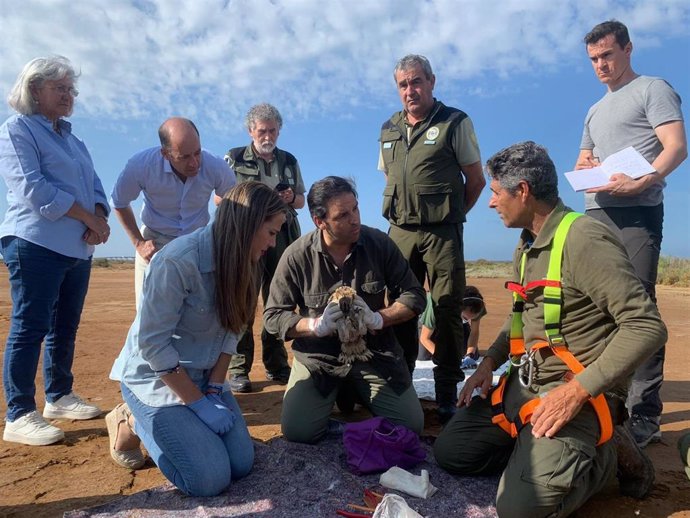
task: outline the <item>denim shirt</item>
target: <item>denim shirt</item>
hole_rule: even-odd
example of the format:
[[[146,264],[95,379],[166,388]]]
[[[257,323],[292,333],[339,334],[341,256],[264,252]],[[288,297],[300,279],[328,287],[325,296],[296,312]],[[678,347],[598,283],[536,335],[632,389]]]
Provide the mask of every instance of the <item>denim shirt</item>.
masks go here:
[[[176,237],[187,234],[208,224],[210,218],[208,208],[211,192],[222,197],[236,182],[235,174],[224,160],[204,150],[201,153],[201,164],[197,175],[186,179],[184,183],[176,176],[169,161],[163,157],[159,147],[153,147],[140,152],[132,156],[119,176],[113,189],[111,198],[113,206],[118,209],[128,207],[142,192],[144,201],[140,218],[146,227],[169,236]]]
[[[234,354],[240,335],[224,329],[217,318],[214,305],[215,286],[212,235],[212,224],[173,241],[155,254],[148,267],[144,282],[142,305],[130,329],[123,349],[112,367],[110,378],[123,383],[145,404],[156,407],[182,404],[181,400],[160,378],[155,372],[173,368],[179,363],[198,387],[203,391],[211,369],[217,362],[221,353]]]
[[[60,133],[54,131],[52,121],[39,114],[31,115],[18,114],[10,117],[0,128],[0,172],[7,186],[7,196],[8,208],[0,228],[0,237],[15,236],[66,256],[81,259],[88,259],[94,253],[94,246],[86,243],[82,238],[88,227],[78,220],[65,215],[75,202],[88,211],[95,212],[95,205],[99,203],[108,214],[109,210],[107,198],[88,151],[84,143],[71,133],[71,123],[61,119],[57,120]]]

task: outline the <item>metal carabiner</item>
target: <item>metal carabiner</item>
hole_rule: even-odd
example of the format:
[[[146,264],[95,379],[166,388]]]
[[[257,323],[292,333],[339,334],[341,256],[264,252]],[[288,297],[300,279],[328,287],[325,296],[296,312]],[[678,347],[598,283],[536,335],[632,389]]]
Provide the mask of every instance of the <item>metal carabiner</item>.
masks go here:
[[[518,378],[521,385],[525,388],[530,388],[533,384],[535,372],[535,362],[534,355],[536,351],[530,351],[530,353],[525,353],[522,357],[518,366]]]
[[[524,353],[525,354],[521,355],[519,361],[516,362],[514,359],[516,357],[509,357],[509,360],[512,367],[519,368],[517,369],[521,368],[526,364],[529,359],[528,354]]]

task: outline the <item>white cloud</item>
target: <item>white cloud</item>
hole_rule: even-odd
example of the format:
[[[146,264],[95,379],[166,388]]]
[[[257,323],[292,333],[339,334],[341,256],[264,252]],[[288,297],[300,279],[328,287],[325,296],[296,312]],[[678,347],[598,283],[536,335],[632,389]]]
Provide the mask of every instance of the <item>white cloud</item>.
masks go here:
[[[380,1],[260,0],[227,1],[213,0],[139,0],[135,1],[71,0],[2,0],[0,19],[0,87],[6,94],[23,64],[35,56],[56,53],[66,55],[81,69],[79,109],[85,115],[121,120],[159,118],[173,113],[205,117],[209,124],[222,129],[230,121],[239,121],[249,105],[264,100],[276,103],[291,118],[306,118],[321,114],[347,117],[351,111],[390,101],[393,65],[404,53],[415,52],[428,55],[445,91],[452,91],[452,85],[486,75],[505,77],[518,72],[553,69],[582,60],[582,35],[597,22],[614,17],[628,23],[637,45],[656,45],[659,37],[687,32],[690,8],[684,0],[659,0],[654,2],[519,0],[506,0],[501,2],[440,0],[414,2]]]

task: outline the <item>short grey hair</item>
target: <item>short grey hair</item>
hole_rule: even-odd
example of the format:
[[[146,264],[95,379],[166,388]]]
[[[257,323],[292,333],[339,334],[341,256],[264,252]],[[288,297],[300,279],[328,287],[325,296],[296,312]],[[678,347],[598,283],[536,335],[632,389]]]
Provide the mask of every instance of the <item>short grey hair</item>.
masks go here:
[[[526,141],[508,147],[496,153],[486,163],[486,169],[490,178],[497,181],[501,187],[514,195],[521,180],[529,185],[531,194],[538,200],[555,204],[558,199],[558,179],[555,166],[546,149],[532,141]]]
[[[261,103],[251,107],[245,118],[245,124],[248,130],[252,130],[259,121],[273,121],[277,123],[279,131],[282,127],[283,120],[278,110],[270,104],[266,103]]]
[[[427,80],[430,80],[433,75],[432,68],[428,59],[424,55],[410,54],[400,59],[397,63],[394,70],[394,80],[398,72],[408,70],[417,66],[421,67],[425,75]]]
[[[80,74],[76,72],[70,61],[65,57],[56,55],[54,56],[36,58],[28,62],[17,77],[8,97],[8,104],[17,112],[24,115],[31,115],[38,112],[38,107],[34,100],[31,90],[32,86],[38,88],[47,80],[60,80],[66,77],[76,82]]]

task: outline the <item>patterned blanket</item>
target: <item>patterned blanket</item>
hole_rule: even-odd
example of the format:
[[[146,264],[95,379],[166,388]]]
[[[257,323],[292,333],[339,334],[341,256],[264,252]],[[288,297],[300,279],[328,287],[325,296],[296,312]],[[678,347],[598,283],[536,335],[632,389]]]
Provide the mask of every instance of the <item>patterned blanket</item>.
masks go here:
[[[392,492],[378,486],[379,475],[356,476],[348,470],[341,435],[330,435],[316,446],[290,443],[281,438],[275,439],[266,444],[255,442],[256,454],[255,466],[249,476],[232,484],[224,493],[216,497],[198,498],[186,496],[168,484],[119,499],[100,506],[65,513],[65,518],[106,517],[168,518],[221,516],[225,517],[298,518],[336,517],[336,509],[344,509],[348,503],[362,505],[363,488],[374,488],[380,492]],[[424,440],[428,453],[426,460],[410,471],[418,475],[421,469],[429,470],[431,483],[440,489],[437,493],[426,500],[396,492],[405,498],[409,506],[425,517],[441,517],[452,516],[473,518],[497,516],[493,505],[498,482],[497,477],[454,477],[442,470],[434,463],[429,441]]]

